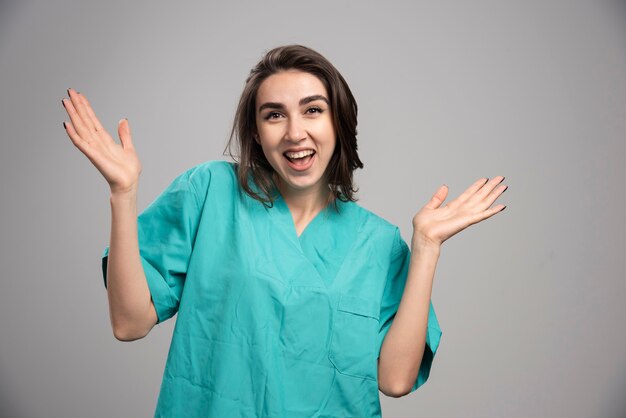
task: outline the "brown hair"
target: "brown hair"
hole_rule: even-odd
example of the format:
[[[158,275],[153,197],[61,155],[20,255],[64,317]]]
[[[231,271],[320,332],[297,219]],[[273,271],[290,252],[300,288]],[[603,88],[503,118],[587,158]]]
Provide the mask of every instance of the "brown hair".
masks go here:
[[[353,171],[364,166],[357,154],[357,104],[346,82],[337,69],[323,56],[312,49],[299,45],[288,45],[269,50],[250,72],[238,104],[229,141],[223,154],[231,156],[236,163],[239,182],[246,193],[271,208],[275,198],[272,194],[275,188],[274,169],[267,160],[260,145],[253,139],[256,132],[256,99],[258,90],[262,82],[271,75],[283,71],[294,69],[315,75],[324,85],[328,93],[334,128],[337,136],[336,146],[327,168],[330,192],[328,203],[332,203],[337,210],[335,198],[346,201],[357,201],[355,196],[356,190],[353,184]],[[236,141],[240,153],[237,157],[231,150]],[[258,189],[258,194],[249,183],[249,175],[253,178],[254,182]]]

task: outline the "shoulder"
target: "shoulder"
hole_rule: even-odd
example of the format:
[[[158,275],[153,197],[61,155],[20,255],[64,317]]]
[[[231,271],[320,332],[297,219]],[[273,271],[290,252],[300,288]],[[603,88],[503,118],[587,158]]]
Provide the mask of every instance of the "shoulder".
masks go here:
[[[351,202],[347,205],[349,205],[354,214],[360,218],[363,223],[363,226],[371,229],[375,229],[385,233],[394,235],[399,229],[398,227],[383,217],[377,214],[355,202]]]
[[[186,170],[183,174],[189,177],[190,181],[199,183],[206,179],[213,179],[228,178],[236,175],[236,170],[235,163],[222,160],[209,160],[196,165]]]
[[[362,206],[355,202],[350,202],[349,205],[354,215],[358,217],[361,225],[361,230],[368,237],[374,238],[389,249],[390,253],[394,256],[405,251],[408,247],[406,243],[401,236],[401,232],[399,227],[383,217]]]
[[[213,189],[220,188],[231,188],[237,185],[237,176],[235,163],[222,160],[209,160],[196,165],[188,169],[183,173],[180,176],[188,180],[193,188],[199,196],[205,195],[209,188]]]
[[[171,186],[179,190],[185,190],[194,195],[198,205],[202,206],[208,195],[219,195],[223,197],[225,193],[231,194],[235,192],[238,187],[236,168],[235,163],[221,160],[209,160],[188,168],[174,179]]]

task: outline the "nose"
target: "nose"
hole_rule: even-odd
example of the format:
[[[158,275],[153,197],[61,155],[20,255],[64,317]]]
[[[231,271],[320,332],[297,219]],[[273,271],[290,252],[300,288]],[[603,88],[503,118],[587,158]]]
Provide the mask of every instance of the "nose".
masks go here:
[[[289,118],[288,123],[285,139],[292,141],[300,141],[306,137],[306,130],[303,125],[303,121],[296,117],[292,117],[294,118]]]

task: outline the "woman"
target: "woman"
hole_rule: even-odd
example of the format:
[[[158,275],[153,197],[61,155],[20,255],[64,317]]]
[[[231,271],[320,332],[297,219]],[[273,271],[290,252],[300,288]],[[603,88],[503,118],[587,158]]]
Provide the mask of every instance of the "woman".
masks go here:
[[[141,166],[133,145],[127,119],[118,125],[119,146],[102,127],[85,96],[70,89],[64,103],[72,123],[63,123],[70,138],[104,176],[111,188],[112,227],[110,243],[103,255],[103,269],[114,335],[124,342],[144,337],[154,325],[178,314],[155,416],[266,417],[380,417],[379,391],[396,398],[412,392],[426,381],[441,333],[430,299],[435,268],[443,242],[468,226],[488,218],[505,208],[501,205],[491,206],[505,189],[501,177],[478,180],[461,195],[442,207],[448,191],[443,185],[413,219],[411,252],[398,228],[355,203],[352,171],[362,167],[356,144],[357,105],[341,74],[320,54],[304,46],[292,45],[270,50],[249,74],[238,108],[228,149],[238,145],[237,163],[210,160],[183,172],[137,219],[136,196]]]

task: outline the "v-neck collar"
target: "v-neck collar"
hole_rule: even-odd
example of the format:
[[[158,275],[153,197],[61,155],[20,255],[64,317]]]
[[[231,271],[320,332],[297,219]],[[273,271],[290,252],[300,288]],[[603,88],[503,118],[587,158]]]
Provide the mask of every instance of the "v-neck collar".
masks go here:
[[[295,225],[290,209],[279,191],[275,187],[272,194],[274,202],[268,207],[255,200],[253,206],[262,208],[270,221],[269,230],[265,233],[269,244],[266,248],[269,263],[275,266],[275,274],[281,275],[285,283],[289,283],[295,286],[320,286],[327,289],[339,285],[344,281],[345,271],[349,266],[348,260],[353,256],[354,251],[359,251],[364,244],[359,239],[362,217],[356,203],[337,200],[338,213],[332,204],[328,205],[313,218],[298,237]],[[259,192],[254,180],[250,174],[250,185],[253,190]],[[279,238],[280,242],[272,241]],[[290,262],[284,263],[287,258]]]
[[[336,211],[332,204],[328,205],[317,214],[308,224],[298,238],[294,221],[286,201],[279,194],[274,200],[274,207],[268,210],[273,223],[277,226],[288,247],[291,247],[294,254],[283,253],[277,254],[271,247],[272,258],[278,262],[285,257],[292,257],[296,254],[302,262],[298,276],[306,276],[310,278],[303,281],[297,279],[297,283],[316,283],[326,288],[331,287],[342,274],[358,240],[356,237],[360,228],[358,218],[352,210],[351,202],[337,201],[339,212]]]
[[[307,231],[323,218],[327,218],[333,215],[331,212],[333,209],[328,205],[319,211],[309,222],[305,227],[299,236],[298,235],[292,213],[282,195],[279,193],[275,201],[276,208],[284,219],[284,222],[290,226],[291,233],[292,237],[300,244],[304,238]],[[299,245],[301,250],[301,246]]]

